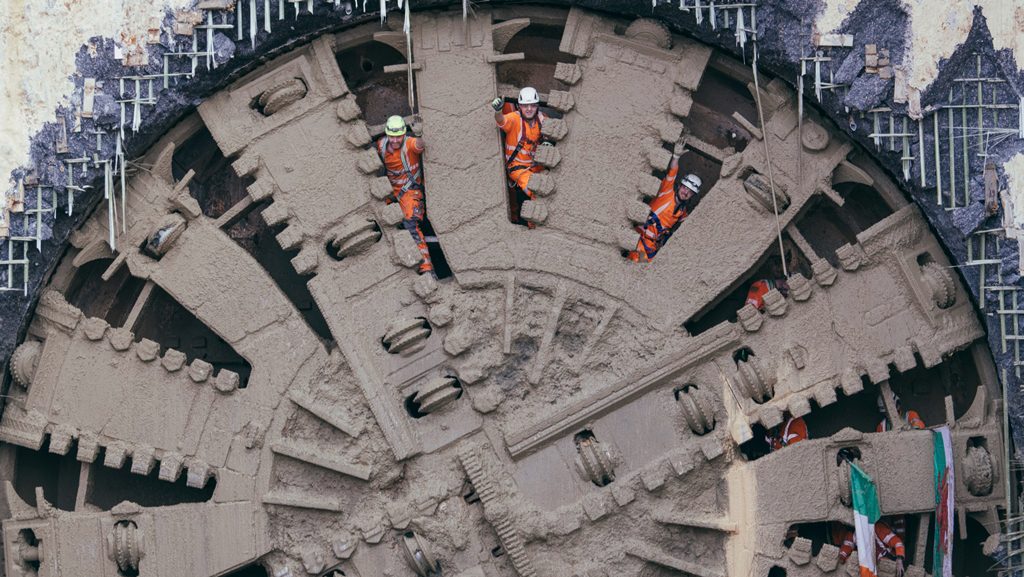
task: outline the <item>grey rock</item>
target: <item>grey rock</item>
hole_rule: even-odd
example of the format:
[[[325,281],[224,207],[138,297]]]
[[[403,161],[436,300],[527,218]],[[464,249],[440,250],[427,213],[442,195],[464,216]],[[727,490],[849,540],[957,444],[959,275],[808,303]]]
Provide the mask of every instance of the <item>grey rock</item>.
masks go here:
[[[862,74],[851,84],[843,103],[852,110],[865,111],[880,105],[891,89],[892,82],[881,78],[876,74]]]
[[[235,55],[236,49],[235,43],[223,33],[218,32],[214,36],[214,57],[217,63],[221,64],[225,63]]]
[[[114,96],[106,93],[99,93],[94,97],[93,116],[93,120],[98,127],[103,127],[107,128],[115,126],[119,122],[120,116],[120,108]]]

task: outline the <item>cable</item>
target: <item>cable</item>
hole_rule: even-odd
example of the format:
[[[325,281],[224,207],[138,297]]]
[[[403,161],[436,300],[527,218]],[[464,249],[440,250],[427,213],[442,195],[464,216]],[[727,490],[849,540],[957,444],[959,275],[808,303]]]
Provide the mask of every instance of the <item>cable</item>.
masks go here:
[[[784,277],[789,278],[781,227],[771,159],[770,150],[768,144],[768,133],[765,127],[758,77],[757,64],[758,59],[756,29],[753,45],[752,67],[755,89],[755,96],[766,159],[769,183],[772,196],[773,206],[781,261]]]

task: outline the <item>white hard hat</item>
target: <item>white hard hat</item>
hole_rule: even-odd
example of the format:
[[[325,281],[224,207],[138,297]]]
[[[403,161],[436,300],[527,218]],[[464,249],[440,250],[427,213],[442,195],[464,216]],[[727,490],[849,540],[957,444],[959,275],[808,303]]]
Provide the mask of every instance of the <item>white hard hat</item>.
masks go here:
[[[537,104],[539,101],[539,96],[537,90],[532,87],[525,87],[520,90],[518,101],[519,104]]]
[[[694,174],[688,174],[682,179],[681,184],[685,186],[693,192],[698,193],[700,192],[700,188],[702,184],[702,180],[698,176]]]

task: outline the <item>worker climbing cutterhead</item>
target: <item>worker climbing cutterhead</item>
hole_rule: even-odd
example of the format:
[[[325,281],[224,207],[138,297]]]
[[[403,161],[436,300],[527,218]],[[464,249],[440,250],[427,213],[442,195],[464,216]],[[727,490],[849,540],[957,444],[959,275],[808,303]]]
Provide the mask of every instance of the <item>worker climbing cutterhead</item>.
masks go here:
[[[643,225],[635,227],[640,236],[635,250],[627,253],[625,257],[634,262],[649,262],[666,243],[670,237],[688,216],[691,209],[696,204],[702,183],[701,179],[693,174],[688,174],[677,182],[679,160],[685,149],[682,142],[675,144],[666,176],[662,179],[657,195],[648,203],[651,209],[647,219]]]
[[[418,271],[422,273],[433,273],[433,268],[424,234],[420,228],[425,217],[425,202],[421,156],[425,149],[422,138],[407,135],[408,129],[402,116],[395,115],[388,118],[385,127],[385,135],[378,140],[377,149],[384,165],[387,177],[392,187],[393,198],[387,198],[386,203],[398,202],[403,212],[403,226],[411,235],[419,248],[422,258]]]
[[[519,206],[524,201],[536,197],[530,187],[529,181],[532,175],[542,170],[541,166],[535,163],[534,158],[537,148],[541,143],[542,124],[547,118],[539,109],[539,96],[537,90],[531,87],[524,87],[520,92],[517,100],[518,110],[504,113],[504,100],[499,97],[490,102],[498,128],[504,133],[505,168],[509,186],[515,189]],[[534,228],[533,222],[527,222],[529,228]],[[521,219],[521,215],[515,215],[517,219]]]

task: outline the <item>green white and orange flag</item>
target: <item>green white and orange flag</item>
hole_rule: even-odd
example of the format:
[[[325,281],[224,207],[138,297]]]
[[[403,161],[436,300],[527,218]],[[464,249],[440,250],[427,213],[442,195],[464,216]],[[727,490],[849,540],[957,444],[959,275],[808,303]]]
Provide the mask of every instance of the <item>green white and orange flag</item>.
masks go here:
[[[875,483],[863,470],[854,463],[850,463],[851,486],[852,500],[854,512],[855,532],[860,570],[860,577],[876,577],[877,573],[875,546],[876,537],[875,524],[879,519],[880,511]]]
[[[953,577],[951,565],[954,521],[954,472],[951,440],[948,425],[933,429],[935,492],[936,506],[934,538],[933,568],[932,575],[936,577]]]

